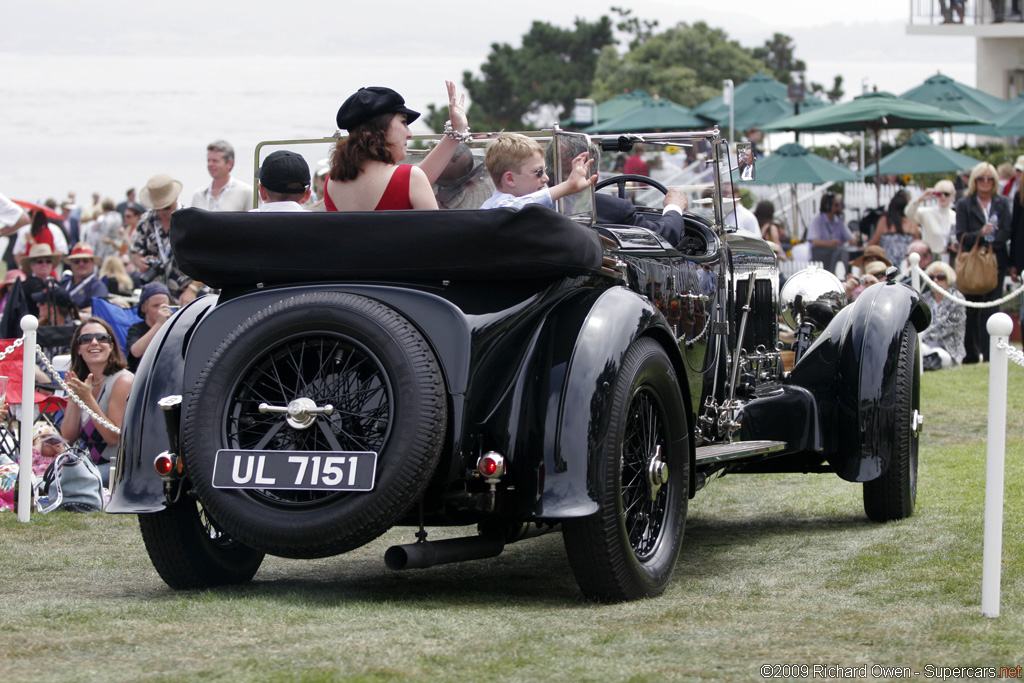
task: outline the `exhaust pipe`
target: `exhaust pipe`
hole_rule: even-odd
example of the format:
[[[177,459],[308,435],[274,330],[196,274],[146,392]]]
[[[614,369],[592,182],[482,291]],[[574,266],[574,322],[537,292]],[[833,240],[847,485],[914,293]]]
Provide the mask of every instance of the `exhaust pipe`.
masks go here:
[[[426,568],[436,565],[495,557],[503,551],[505,543],[503,535],[489,534],[477,536],[447,539],[433,542],[429,541],[393,546],[386,551],[384,558],[386,566],[392,570]]]

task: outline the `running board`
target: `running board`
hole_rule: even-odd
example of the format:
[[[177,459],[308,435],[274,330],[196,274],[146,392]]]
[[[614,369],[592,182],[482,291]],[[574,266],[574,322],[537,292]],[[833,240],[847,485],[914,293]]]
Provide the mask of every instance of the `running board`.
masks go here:
[[[696,448],[696,460],[698,464],[736,460],[750,457],[767,455],[784,450],[787,444],[785,441],[778,441],[763,440],[759,441],[745,441],[726,444],[716,444]]]

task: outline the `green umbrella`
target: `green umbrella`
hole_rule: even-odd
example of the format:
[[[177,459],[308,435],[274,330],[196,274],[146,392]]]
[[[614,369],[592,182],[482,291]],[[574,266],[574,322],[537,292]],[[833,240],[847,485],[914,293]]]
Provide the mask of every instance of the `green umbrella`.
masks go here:
[[[1001,136],[1010,137],[1015,137],[1024,136],[1024,91],[1018,97],[1010,101],[1006,110],[995,119],[996,128]]]
[[[1008,109],[1009,103],[1005,100],[954,80],[940,73],[925,80],[924,83],[902,94],[901,98],[933,106],[948,111],[965,114],[993,122]],[[995,126],[978,126],[956,126],[955,129],[964,132],[989,135],[1002,135]]]
[[[652,97],[644,91],[639,89],[617,95],[597,105],[597,119],[598,123],[611,120],[641,106],[646,102],[651,101]],[[574,127],[580,125],[570,117],[560,123],[564,127]]]
[[[910,129],[931,128],[971,124],[989,125],[990,121],[959,113],[947,111],[909,100],[905,100],[887,92],[871,92],[859,96],[850,101],[780,120],[766,126],[765,130],[786,130],[812,132],[841,132],[873,130],[875,134],[876,158],[876,192],[880,204],[880,142],[878,132],[882,129]]]
[[[736,86],[734,90],[734,109],[735,126],[737,130],[747,130],[751,128],[761,128],[774,121],[792,115],[797,112],[806,112],[828,106],[828,103],[816,97],[807,97],[795,110],[794,103],[788,101],[788,87],[763,73],[758,73],[746,81]],[[729,126],[729,107],[724,101],[724,97],[720,95],[696,106],[693,112],[725,127]]]
[[[694,114],[688,109],[669,100],[652,98],[648,101],[643,102],[641,106],[631,110],[614,119],[600,122],[583,130],[586,133],[604,133],[688,130],[709,128],[711,124],[705,119]]]
[[[917,131],[907,143],[880,160],[877,171],[881,174],[930,173],[950,172],[973,167],[980,161],[964,154],[934,144],[929,135],[922,131]]]
[[[778,148],[774,153],[756,161],[754,184],[779,184],[810,183],[817,184],[828,182],[857,181],[861,179],[857,173],[841,165],[814,154],[798,143],[787,143]]]

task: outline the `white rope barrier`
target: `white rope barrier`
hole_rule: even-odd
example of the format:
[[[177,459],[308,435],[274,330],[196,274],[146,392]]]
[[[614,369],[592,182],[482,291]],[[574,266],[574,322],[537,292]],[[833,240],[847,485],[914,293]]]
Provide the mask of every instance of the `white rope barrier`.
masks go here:
[[[932,289],[958,304],[965,307],[979,309],[997,307],[1024,294],[1024,285],[1017,289],[996,300],[980,302],[968,301],[957,297],[947,290],[935,283],[919,266],[920,254],[913,253],[908,256],[908,261],[911,267],[914,289],[918,292],[922,291],[920,284],[922,280]]]

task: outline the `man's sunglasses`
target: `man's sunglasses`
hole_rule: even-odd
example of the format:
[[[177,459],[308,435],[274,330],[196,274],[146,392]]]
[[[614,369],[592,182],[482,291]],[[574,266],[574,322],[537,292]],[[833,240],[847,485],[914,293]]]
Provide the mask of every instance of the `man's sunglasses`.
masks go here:
[[[49,265],[53,263],[53,260],[49,258],[36,258],[33,263],[36,264],[45,264]]]
[[[78,344],[81,345],[92,343],[93,341],[97,341],[101,343],[112,343],[112,338],[109,334],[101,333],[88,333],[80,335],[78,340]]]

